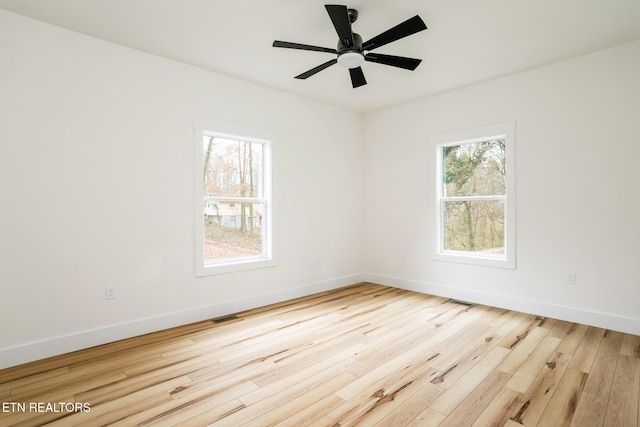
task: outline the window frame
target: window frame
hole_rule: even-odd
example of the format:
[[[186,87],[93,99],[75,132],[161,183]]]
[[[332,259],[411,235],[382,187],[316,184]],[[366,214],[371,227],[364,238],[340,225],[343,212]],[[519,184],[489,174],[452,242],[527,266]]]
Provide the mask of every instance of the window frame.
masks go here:
[[[195,275],[199,277],[243,271],[260,268],[272,267],[276,265],[273,246],[273,208],[272,203],[273,143],[276,134],[270,129],[216,119],[208,117],[196,116],[194,120],[195,173],[194,194]],[[247,202],[258,202],[264,204],[262,215],[262,254],[209,261],[205,260],[204,229],[204,204],[203,171],[204,155],[202,147],[204,136],[211,136],[262,144],[262,197],[255,198],[231,197],[225,197],[215,198],[219,201]]]
[[[434,260],[510,269],[516,269],[516,247],[515,182],[515,122],[511,121],[492,125],[457,131],[434,135],[429,139],[436,149],[436,169],[435,226],[436,240],[432,255]],[[506,167],[506,186],[504,195],[468,196],[444,196],[443,172],[444,164],[443,152],[445,147],[476,143],[493,139],[504,139],[505,145]],[[492,254],[455,250],[444,249],[445,201],[504,200],[504,254]]]

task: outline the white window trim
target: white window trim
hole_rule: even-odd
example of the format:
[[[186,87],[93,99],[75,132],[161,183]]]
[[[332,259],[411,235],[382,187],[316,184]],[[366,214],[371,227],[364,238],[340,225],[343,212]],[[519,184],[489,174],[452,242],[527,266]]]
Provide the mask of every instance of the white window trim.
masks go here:
[[[516,227],[515,204],[515,122],[511,121],[487,126],[445,133],[431,136],[430,141],[436,151],[436,192],[435,215],[435,231],[436,241],[433,246],[432,259],[439,261],[453,262],[509,269],[516,269],[516,238],[515,233]],[[443,161],[442,156],[443,147],[468,143],[474,143],[499,138],[505,138],[506,166],[506,192],[504,196],[443,197],[442,192]],[[460,200],[505,200],[505,255],[475,253],[463,251],[447,250],[443,248],[444,237],[443,208],[445,201]]]
[[[197,277],[236,272],[260,268],[272,267],[276,265],[274,254],[273,236],[274,228],[272,177],[273,165],[273,143],[276,136],[274,130],[201,116],[195,116],[194,121],[195,173],[194,198],[195,273]],[[224,138],[239,139],[263,144],[263,199],[243,198],[232,198],[236,201],[265,201],[265,211],[263,217],[264,228],[263,235],[264,253],[260,255],[234,258],[228,258],[223,260],[205,263],[204,254],[204,218],[202,165],[204,161],[202,147],[202,139],[205,134]]]

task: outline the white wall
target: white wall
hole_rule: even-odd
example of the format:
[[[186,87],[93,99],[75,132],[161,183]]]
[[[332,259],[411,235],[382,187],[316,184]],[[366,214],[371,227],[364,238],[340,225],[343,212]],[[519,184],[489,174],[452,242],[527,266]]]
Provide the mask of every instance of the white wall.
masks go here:
[[[87,37],[0,10],[0,193],[2,197],[0,219],[0,368],[177,324],[181,324],[359,281],[362,270],[362,221],[361,116],[352,113]],[[194,157],[193,116],[205,116],[273,129],[279,135],[274,144],[274,172],[275,238],[278,267],[202,278],[195,278],[193,208]],[[105,301],[104,286],[116,285],[118,299]]]
[[[640,166],[640,41],[374,113],[365,117],[365,262],[368,279],[376,282],[567,319],[640,334],[640,275],[638,267],[640,256]],[[434,261],[430,257],[434,241],[435,148],[429,144],[429,135],[512,120],[516,122],[516,154],[517,270],[506,270]],[[577,283],[574,287],[562,284],[565,271],[576,271]]]

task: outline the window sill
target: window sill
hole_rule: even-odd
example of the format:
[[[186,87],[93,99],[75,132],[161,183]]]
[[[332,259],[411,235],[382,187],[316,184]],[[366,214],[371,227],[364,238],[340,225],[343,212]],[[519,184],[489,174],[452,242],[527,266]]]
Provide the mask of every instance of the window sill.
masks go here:
[[[248,260],[244,259],[233,262],[234,261],[227,261],[223,263],[211,263],[198,266],[196,273],[196,277],[201,277],[213,275],[246,271],[256,269],[273,267],[277,265],[273,259],[256,258]]]
[[[490,267],[508,269],[515,269],[515,259],[507,257],[496,256],[480,254],[474,254],[472,255],[466,252],[450,251],[444,251],[434,255],[433,259],[437,261],[449,262],[473,265],[486,267]]]

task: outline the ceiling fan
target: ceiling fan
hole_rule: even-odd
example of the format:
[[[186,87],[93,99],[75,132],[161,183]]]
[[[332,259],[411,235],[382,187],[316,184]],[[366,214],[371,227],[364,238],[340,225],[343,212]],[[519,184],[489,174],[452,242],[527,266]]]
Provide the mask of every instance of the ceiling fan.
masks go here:
[[[275,40],[272,47],[286,48],[331,53],[338,56],[295,77],[297,79],[305,79],[337,63],[349,69],[353,88],[367,84],[361,65],[367,61],[414,71],[421,62],[420,59],[373,53],[371,51],[392,42],[427,29],[422,19],[417,15],[364,42],[360,35],[352,31],[351,24],[357,20],[358,16],[357,10],[348,8],[343,5],[324,5],[327,11],[339,38],[336,49]]]

